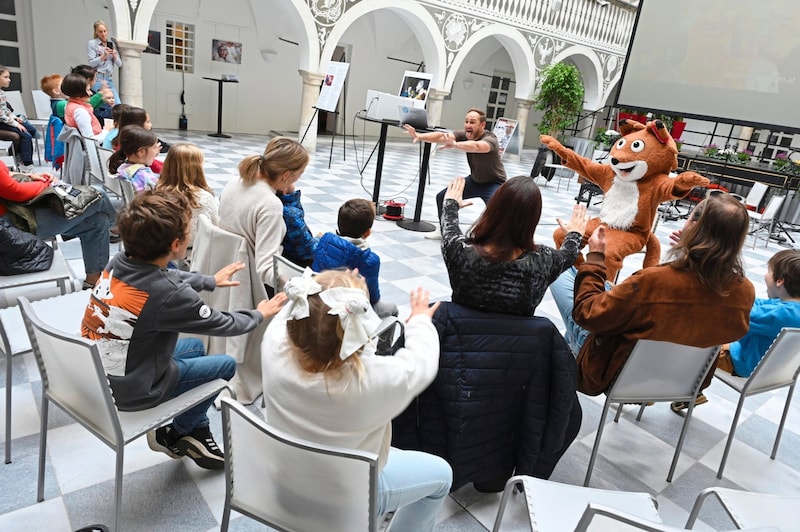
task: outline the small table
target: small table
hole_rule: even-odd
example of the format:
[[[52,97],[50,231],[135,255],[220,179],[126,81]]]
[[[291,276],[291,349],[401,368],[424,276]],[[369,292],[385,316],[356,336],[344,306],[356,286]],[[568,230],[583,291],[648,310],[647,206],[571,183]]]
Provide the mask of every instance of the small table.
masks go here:
[[[204,79],[218,82],[218,106],[217,129],[215,133],[208,134],[208,136],[219,138],[231,138],[231,136],[222,133],[222,121],[223,99],[223,83],[238,83],[238,80],[234,79],[213,78],[209,77],[202,77]]]
[[[557,187],[557,192],[560,191],[561,180],[564,178],[561,174],[558,174],[558,170],[569,170],[574,175],[575,172],[571,170],[567,167],[563,165],[559,164],[554,164],[550,163],[543,166],[556,170],[559,179]],[[565,178],[568,180],[567,185],[567,190],[569,190],[569,180],[573,177],[571,175]]]
[[[421,232],[430,232],[435,230],[436,226],[428,222],[421,221],[421,213],[426,180],[428,172],[431,149],[431,143],[423,142],[423,154],[419,174],[419,181],[414,218],[410,219],[405,218],[396,222],[399,227],[409,230]],[[380,124],[381,128],[378,144],[378,154],[375,179],[373,190],[373,204],[378,205],[380,188],[386,141],[388,132],[388,125],[399,126],[399,122],[394,120],[383,120],[370,117],[364,114],[356,114],[357,117],[363,120]],[[432,130],[418,130],[422,131],[434,131]]]

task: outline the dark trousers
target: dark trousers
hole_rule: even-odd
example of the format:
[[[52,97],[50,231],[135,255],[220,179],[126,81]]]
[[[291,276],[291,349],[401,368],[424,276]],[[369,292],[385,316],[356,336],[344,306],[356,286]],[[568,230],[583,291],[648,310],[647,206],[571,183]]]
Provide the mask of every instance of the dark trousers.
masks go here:
[[[487,204],[498,187],[502,184],[498,182],[484,183],[476,183],[470,176],[466,176],[465,181],[465,186],[463,196],[464,199],[479,197]],[[440,191],[436,196],[438,218],[441,220],[441,216],[444,198],[447,188]]]

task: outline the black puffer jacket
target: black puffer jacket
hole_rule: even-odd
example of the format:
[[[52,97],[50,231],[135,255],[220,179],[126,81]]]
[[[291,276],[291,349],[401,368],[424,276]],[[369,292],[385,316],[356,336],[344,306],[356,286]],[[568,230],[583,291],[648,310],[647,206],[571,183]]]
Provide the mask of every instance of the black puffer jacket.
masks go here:
[[[0,275],[14,275],[48,270],[52,263],[54,252],[52,248],[32,234],[23,231],[13,226],[4,218],[0,218]]]
[[[487,482],[512,473],[548,478],[559,459],[577,435],[582,415],[576,392],[577,365],[563,338],[547,318],[514,316],[481,312],[451,303],[443,303],[432,319],[439,333],[441,348],[439,372],[433,384],[418,397],[393,423],[393,446],[429,452],[445,458],[454,470],[453,491],[467,482]]]

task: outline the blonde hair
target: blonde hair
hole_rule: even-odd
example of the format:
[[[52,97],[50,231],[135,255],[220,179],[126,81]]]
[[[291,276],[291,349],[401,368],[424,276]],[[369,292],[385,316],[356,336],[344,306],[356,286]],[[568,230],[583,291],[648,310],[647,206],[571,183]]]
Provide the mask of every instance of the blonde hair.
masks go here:
[[[263,176],[269,184],[274,184],[286,172],[295,172],[303,169],[308,165],[309,155],[305,148],[298,142],[287,137],[275,137],[270,140],[265,149],[263,155],[252,155],[244,158],[237,166],[242,180],[249,185],[254,183]]]
[[[96,20],[93,24],[93,38],[99,38],[97,34],[97,31],[99,26],[103,26],[107,29],[108,29],[108,25],[102,20]]]
[[[344,333],[339,316],[327,314],[330,309],[322,300],[319,294],[308,296],[309,310],[309,318],[287,321],[287,331],[290,344],[294,349],[295,358],[300,368],[309,373],[323,373],[327,380],[328,376],[340,378],[345,376],[344,369],[350,369],[361,383],[366,373],[360,358],[361,350],[343,361],[339,355]],[[336,287],[360,288],[368,298],[368,290],[364,279],[351,271],[330,270],[321,273],[313,279],[324,289]]]
[[[200,189],[213,193],[205,178],[203,166],[203,154],[199,147],[190,143],[178,142],[171,146],[164,161],[158,182],[157,189],[170,190],[187,197],[193,209],[201,207],[196,197]]]

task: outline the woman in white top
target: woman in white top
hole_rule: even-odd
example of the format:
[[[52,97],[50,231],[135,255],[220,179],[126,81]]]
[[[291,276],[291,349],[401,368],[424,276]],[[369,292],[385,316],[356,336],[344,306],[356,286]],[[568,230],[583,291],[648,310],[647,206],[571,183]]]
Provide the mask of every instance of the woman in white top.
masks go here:
[[[97,69],[96,78],[91,90],[98,92],[104,83],[113,92],[115,104],[121,103],[118,93],[113,81],[113,71],[115,66],[122,67],[122,61],[119,52],[114,42],[109,40],[107,25],[103,21],[99,20],[93,24],[94,31],[93,37],[88,43],[88,64]]]
[[[247,241],[254,255],[257,272],[269,295],[273,296],[273,255],[282,253],[282,242],[286,233],[286,227],[283,217],[283,205],[277,194],[288,190],[302,175],[309,161],[309,155],[303,146],[295,140],[284,137],[275,137],[269,141],[263,155],[251,155],[242,160],[238,167],[240,178],[231,179],[223,189],[220,200],[219,211],[221,228],[241,236]]]
[[[377,356],[370,335],[380,321],[370,306],[366,284],[355,271],[326,271],[313,278],[309,275],[288,280],[286,287],[289,303],[269,325],[262,343],[262,364],[266,419],[272,425],[291,434],[317,443],[371,452],[378,455],[378,515],[395,510],[391,531],[427,532],[433,530],[437,516],[451,486],[452,471],[448,463],[440,457],[421,452],[391,448],[391,419],[400,414],[417,395],[430,385],[438,371],[439,339],[430,319],[439,304],[428,307],[429,294],[420,288],[411,293],[411,313],[405,329],[405,346],[393,356]]]

